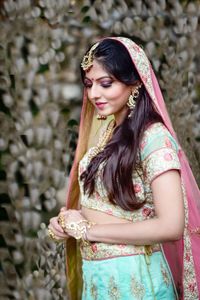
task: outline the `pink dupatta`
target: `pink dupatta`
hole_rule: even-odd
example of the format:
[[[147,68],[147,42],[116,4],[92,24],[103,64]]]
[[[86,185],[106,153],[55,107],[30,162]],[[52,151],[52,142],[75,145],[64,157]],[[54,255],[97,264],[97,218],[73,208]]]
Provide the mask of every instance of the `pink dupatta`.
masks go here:
[[[169,265],[180,300],[195,300],[200,299],[200,192],[194,178],[186,157],[180,145],[178,154],[181,166],[181,176],[186,195],[185,208],[185,228],[183,237],[180,241],[165,243],[162,245],[164,254]],[[111,37],[124,45],[128,51],[144,85],[168,129],[177,142],[179,144],[168,114],[156,76],[146,55],[140,47],[128,38],[120,37]],[[87,149],[87,143],[89,138],[91,121],[93,118],[94,110],[84,93],[79,134],[79,138],[75,158],[71,172],[67,198],[67,208],[76,208],[78,204],[79,191],[78,184],[78,164]],[[71,239],[67,243],[67,266],[69,291],[72,299],[77,299],[77,282],[78,278],[75,274],[77,273],[75,259],[78,260],[76,245]]]

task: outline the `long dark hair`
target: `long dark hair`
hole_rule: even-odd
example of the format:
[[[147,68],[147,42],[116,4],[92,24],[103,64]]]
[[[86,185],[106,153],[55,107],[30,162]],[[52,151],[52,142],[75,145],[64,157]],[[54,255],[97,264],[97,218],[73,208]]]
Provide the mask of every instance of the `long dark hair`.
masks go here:
[[[84,181],[84,192],[90,195],[94,192],[95,182],[95,178],[100,164],[104,162],[103,179],[103,183],[107,191],[110,202],[119,206],[125,210],[133,210],[141,208],[145,202],[137,201],[133,184],[132,177],[133,171],[137,171],[141,164],[141,160],[139,152],[139,146],[144,132],[149,124],[157,122],[163,122],[161,117],[154,107],[153,103],[143,84],[139,91],[139,95],[137,99],[133,114],[128,119],[128,111],[127,116],[121,124],[115,128],[111,139],[102,151],[92,158],[86,170],[82,174],[80,179]],[[138,81],[141,81],[137,71],[127,50],[123,44],[116,40],[110,39],[103,39],[94,51],[94,59],[100,63],[110,75],[115,77],[118,80],[127,85],[132,85]],[[82,69],[82,75],[83,81],[85,75],[84,71]]]

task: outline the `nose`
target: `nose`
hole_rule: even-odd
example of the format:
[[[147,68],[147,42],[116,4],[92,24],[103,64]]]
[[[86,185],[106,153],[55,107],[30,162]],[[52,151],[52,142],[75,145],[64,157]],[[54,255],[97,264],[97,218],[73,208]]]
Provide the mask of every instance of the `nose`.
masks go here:
[[[88,90],[89,96],[89,98],[92,100],[96,100],[100,98],[100,92],[97,86],[98,85],[93,84],[89,91]]]

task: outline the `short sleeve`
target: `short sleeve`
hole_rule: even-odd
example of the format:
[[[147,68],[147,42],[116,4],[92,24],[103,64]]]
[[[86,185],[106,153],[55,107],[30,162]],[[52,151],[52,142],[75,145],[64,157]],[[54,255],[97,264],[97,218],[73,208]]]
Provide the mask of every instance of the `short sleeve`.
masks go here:
[[[153,180],[153,179],[165,172],[169,170],[174,170],[172,169],[180,170],[180,164],[178,156],[178,144],[167,129],[162,123],[155,123],[148,128],[145,132],[140,145],[140,149],[142,164],[143,169],[145,177],[150,184]]]

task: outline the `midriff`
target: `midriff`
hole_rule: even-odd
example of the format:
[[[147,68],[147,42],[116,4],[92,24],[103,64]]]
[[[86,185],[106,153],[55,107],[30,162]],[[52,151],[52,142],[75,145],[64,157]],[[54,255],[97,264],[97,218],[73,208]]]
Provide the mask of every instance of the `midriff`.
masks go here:
[[[84,217],[91,222],[94,222],[98,224],[105,224],[122,223],[132,223],[132,222],[126,219],[124,219],[111,215],[110,215],[107,213],[102,212],[97,210],[86,208],[88,207],[81,206],[81,212]]]
[[[103,260],[112,258],[117,257],[139,255],[145,255],[146,251],[145,245],[139,245],[117,244],[112,244],[108,243],[98,242],[89,243],[88,245],[81,242],[80,245],[81,255],[83,259],[88,260]],[[83,206],[81,206],[81,211],[84,217],[90,221],[98,224],[129,223],[133,222],[126,219],[123,219],[94,209],[90,209]],[[155,244],[150,246],[150,249],[153,253],[161,250],[159,244]]]

